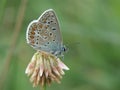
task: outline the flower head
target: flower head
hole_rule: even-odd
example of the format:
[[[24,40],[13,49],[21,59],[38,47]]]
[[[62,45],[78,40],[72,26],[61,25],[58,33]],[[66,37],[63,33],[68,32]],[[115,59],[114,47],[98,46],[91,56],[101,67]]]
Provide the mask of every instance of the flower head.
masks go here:
[[[60,79],[63,77],[61,76],[65,74],[63,70],[69,70],[69,68],[59,59],[61,58],[58,58],[55,56],[54,55],[43,52],[38,51],[38,52],[35,53],[32,58],[26,69],[25,73],[29,76],[30,76],[30,80],[33,84],[33,88],[34,87],[40,84],[42,86],[44,86],[46,84],[50,85],[52,83],[50,82],[57,81],[55,82],[60,83]]]

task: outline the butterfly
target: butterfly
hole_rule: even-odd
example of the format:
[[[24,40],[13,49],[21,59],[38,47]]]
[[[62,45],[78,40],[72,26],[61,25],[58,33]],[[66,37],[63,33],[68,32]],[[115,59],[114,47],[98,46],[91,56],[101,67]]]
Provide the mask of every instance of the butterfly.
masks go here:
[[[40,51],[44,51],[45,52],[50,53],[56,56],[64,56],[63,53],[68,49],[65,46],[64,44],[63,46],[63,42],[61,34],[58,20],[54,10],[52,9],[47,9],[49,10],[44,11],[42,15],[36,20],[33,20],[28,26],[26,34],[27,43],[36,50]]]

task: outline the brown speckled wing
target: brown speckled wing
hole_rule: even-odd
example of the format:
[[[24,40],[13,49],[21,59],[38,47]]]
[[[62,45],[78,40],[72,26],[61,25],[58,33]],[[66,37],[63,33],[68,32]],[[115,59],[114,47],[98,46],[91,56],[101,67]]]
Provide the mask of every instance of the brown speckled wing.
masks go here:
[[[39,50],[44,50],[42,51],[50,52],[56,50],[56,51],[60,49],[63,42],[62,43],[62,39],[59,26],[58,20],[56,16],[54,11],[51,9],[47,10],[37,19],[39,20],[35,20],[30,23],[27,29],[26,35],[27,43],[31,45],[34,49]]]

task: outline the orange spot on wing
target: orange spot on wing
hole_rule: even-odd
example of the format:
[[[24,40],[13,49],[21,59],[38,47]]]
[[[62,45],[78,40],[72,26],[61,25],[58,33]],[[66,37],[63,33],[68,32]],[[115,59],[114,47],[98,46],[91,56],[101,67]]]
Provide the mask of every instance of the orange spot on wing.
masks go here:
[[[31,40],[31,44],[34,44],[36,42],[32,41]]]
[[[34,39],[34,35],[33,37],[31,34],[30,39]]]
[[[49,26],[45,25],[45,29],[49,28],[47,27]]]
[[[46,20],[42,21],[45,23],[46,23]]]
[[[47,18],[46,18],[42,20],[44,21],[42,22],[46,23]]]
[[[38,25],[40,29],[41,27],[42,29],[43,25],[41,23]]]
[[[35,35],[35,32],[33,31],[30,33],[33,35]]]
[[[32,30],[35,31],[37,29],[33,27],[32,26]]]
[[[38,25],[34,24],[34,28],[37,28],[37,26]]]
[[[32,24],[32,29],[34,32],[37,28],[37,25],[35,24],[33,26]]]

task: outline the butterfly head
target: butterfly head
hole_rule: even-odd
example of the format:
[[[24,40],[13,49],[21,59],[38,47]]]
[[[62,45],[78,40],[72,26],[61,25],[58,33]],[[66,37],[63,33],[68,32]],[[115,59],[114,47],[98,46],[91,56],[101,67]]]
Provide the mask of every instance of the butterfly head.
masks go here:
[[[68,49],[64,44],[61,48],[61,52],[60,50],[58,57],[59,56],[64,58],[64,52],[65,54],[68,50]]]
[[[52,54],[58,57],[64,57],[64,53],[68,51],[68,48],[64,45],[63,44],[60,48],[60,49],[53,51]]]
[[[62,53],[63,53],[68,51],[68,49],[64,44],[61,49]]]

